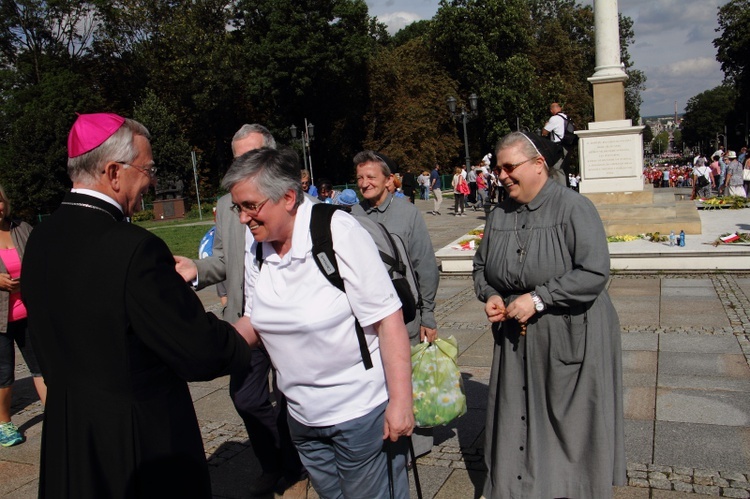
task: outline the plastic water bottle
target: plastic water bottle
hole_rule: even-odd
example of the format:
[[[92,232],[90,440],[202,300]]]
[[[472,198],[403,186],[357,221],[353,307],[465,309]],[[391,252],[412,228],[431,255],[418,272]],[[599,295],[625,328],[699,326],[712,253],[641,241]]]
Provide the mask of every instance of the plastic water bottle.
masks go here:
[[[672,247],[676,244],[675,243],[676,237],[674,232],[673,229],[670,233],[669,238],[669,246]]]
[[[680,233],[680,240],[679,245],[680,247],[684,247],[685,245],[685,234],[684,230],[681,230]]]

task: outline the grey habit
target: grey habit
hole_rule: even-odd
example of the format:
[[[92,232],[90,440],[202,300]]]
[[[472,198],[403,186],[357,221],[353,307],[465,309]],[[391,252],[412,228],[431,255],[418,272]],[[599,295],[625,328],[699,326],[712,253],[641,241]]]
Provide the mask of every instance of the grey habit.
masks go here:
[[[609,275],[609,254],[603,226],[595,208],[588,199],[549,179],[534,200],[523,206],[509,198],[489,214],[483,240],[475,256],[473,275],[477,297],[484,302],[492,295],[502,295],[506,305],[522,294],[535,290],[548,308],[530,318],[525,336],[520,335],[520,325],[512,319],[492,325],[495,342],[487,411],[485,458],[488,470],[483,493],[486,498],[558,498],[596,499],[612,497],[612,485],[624,485],[626,481],[624,438],[621,343],[619,319],[605,288]]]

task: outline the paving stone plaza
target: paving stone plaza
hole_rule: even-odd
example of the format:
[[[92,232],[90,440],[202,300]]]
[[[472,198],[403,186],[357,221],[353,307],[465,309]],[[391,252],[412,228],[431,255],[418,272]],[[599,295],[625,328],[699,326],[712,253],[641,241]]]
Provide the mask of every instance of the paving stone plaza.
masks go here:
[[[614,489],[617,499],[668,499],[695,498],[700,494],[750,499],[750,273],[732,272],[703,273],[613,273],[608,287],[622,324],[628,486]],[[479,498],[484,475],[482,454],[485,411],[493,342],[482,304],[477,301],[468,275],[443,275],[440,282],[436,312],[440,336],[456,336],[460,346],[459,364],[463,374],[468,401],[468,413],[446,427],[436,428],[434,452],[418,460],[418,467],[424,498]],[[247,434],[228,397],[228,377],[190,385],[211,471],[214,495],[219,498],[247,498],[246,487],[260,472],[247,439]],[[27,443],[9,448],[0,448],[0,496],[11,498],[36,498],[42,410],[23,362],[19,354],[12,410],[14,421],[26,435]],[[467,212],[467,217],[452,217],[445,201],[442,216],[429,215],[433,202],[417,200],[417,207],[423,212],[436,251],[484,222],[483,212]],[[750,221],[750,210],[725,211],[725,223],[747,232]],[[199,293],[207,309],[219,310],[216,295],[212,288]],[[311,489],[308,498],[318,497]]]

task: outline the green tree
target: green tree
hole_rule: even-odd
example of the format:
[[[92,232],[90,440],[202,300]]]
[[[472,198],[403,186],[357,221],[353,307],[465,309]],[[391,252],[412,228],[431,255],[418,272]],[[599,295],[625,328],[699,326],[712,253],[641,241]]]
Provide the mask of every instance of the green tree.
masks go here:
[[[646,76],[642,71],[635,69],[627,48],[634,42],[633,20],[626,16],[619,15],[619,20],[621,60],[628,75],[628,79],[625,83],[625,105],[626,117],[636,123],[640,120],[640,106],[642,103],[641,93],[645,88]]]
[[[180,128],[177,116],[172,113],[165,104],[154,92],[149,89],[145,93],[145,97],[134,109],[133,118],[147,125],[151,136],[152,150],[155,164],[158,169],[156,178],[161,185],[181,181],[187,192],[192,186],[191,148]]]
[[[717,31],[721,34],[712,42],[717,49],[717,59],[721,64],[721,68],[725,75],[726,82],[735,87],[740,97],[739,106],[745,109],[750,105],[750,0],[731,0],[718,9],[718,21],[719,27]]]
[[[160,101],[166,112],[175,117],[177,123],[168,131],[176,142],[185,140],[199,151],[205,162],[198,167],[210,175],[212,184],[216,185],[231,161],[230,141],[236,129],[254,114],[242,92],[246,73],[239,52],[239,42],[234,32],[226,28],[232,21],[234,2],[227,0],[207,0],[159,2],[144,0],[121,0],[115,4],[103,1],[102,16],[105,20],[101,25],[95,45],[99,70],[96,76],[102,87],[112,90],[106,97],[130,110],[150,97],[145,88]],[[143,122],[150,128],[153,123]]]
[[[396,48],[383,50],[372,60],[369,70],[369,81],[370,101],[376,103],[365,117],[367,136],[363,147],[383,152],[405,169],[416,173],[426,169],[436,162],[447,163],[454,157],[455,151],[461,144],[455,134],[455,126],[442,106],[435,105],[444,101],[446,95],[456,94],[457,84],[450,77],[445,69],[434,59],[421,38],[415,38]]]
[[[376,50],[378,40],[382,35],[381,27],[369,17],[366,3],[362,0],[240,0],[238,5],[235,35],[241,42],[242,57],[238,64],[243,72],[242,90],[248,97],[248,109],[253,110],[255,119],[266,124],[284,138],[291,123],[299,127],[305,117],[315,124],[316,141],[312,143],[316,174],[329,176],[334,180],[350,176],[350,160],[360,148],[365,135],[362,119],[367,107],[367,63]]]
[[[657,154],[661,154],[667,152],[669,144],[669,133],[666,131],[662,131],[656,135],[652,142],[652,153]]]
[[[90,4],[68,1],[45,2],[34,0],[13,1],[3,0],[0,4],[0,51],[0,67],[4,68],[0,73],[0,179],[7,187],[14,202],[16,212],[30,220],[38,214],[49,213],[56,207],[69,183],[66,172],[66,137],[77,112],[89,112],[92,108],[101,109],[102,103],[99,94],[82,72],[89,49],[92,27],[96,21],[96,13]]]
[[[723,133],[726,122],[735,105],[736,97],[735,89],[727,85],[722,85],[709,90],[705,91],[689,99],[686,105],[686,109],[681,126],[683,142],[688,147],[699,147],[702,152],[710,154],[713,150],[710,144],[716,141],[716,133]]]
[[[431,22],[430,20],[420,20],[411,23],[400,30],[393,36],[392,43],[396,46],[402,45],[416,38],[426,37],[429,33]]]
[[[84,79],[71,71],[61,69],[55,72],[43,73],[38,84],[16,89],[5,104],[3,112],[8,120],[4,133],[4,139],[0,149],[0,179],[6,187],[13,202],[15,211],[27,220],[33,220],[37,215],[50,213],[57,207],[70,183],[66,171],[67,154],[66,143],[69,130],[75,119],[75,112],[99,107],[101,103],[96,95],[89,92]]]
[[[514,129],[518,118],[524,123],[530,123],[540,94],[540,86],[529,54],[534,44],[531,30],[518,28],[532,26],[529,7],[525,0],[489,0],[485,1],[469,0],[442,1],[430,27],[429,44],[435,58],[440,60],[454,80],[459,82],[458,100],[466,99],[472,92],[478,94],[480,117],[469,124],[468,132],[471,137],[477,137],[481,140],[470,140],[471,149],[470,154],[473,158],[481,157],[491,148],[499,137]],[[463,163],[464,151],[459,147],[454,156],[454,163]],[[433,105],[444,107],[446,96]]]
[[[532,0],[532,24],[535,28],[535,48],[531,53],[543,91],[541,101],[536,105],[534,123],[540,125],[546,122],[549,117],[547,110],[551,102],[557,102],[563,105],[565,112],[575,123],[583,124],[593,120],[593,102],[590,85],[587,78],[593,74],[595,65],[593,18],[593,10],[589,7],[581,7],[572,0],[556,0],[550,1]]]
[[[673,148],[673,152],[682,153],[683,149],[682,133],[679,129],[675,129],[672,133],[672,139],[671,144]]]
[[[644,145],[645,144],[650,144],[652,141],[654,137],[653,131],[649,125],[645,125],[645,127],[642,136]]]

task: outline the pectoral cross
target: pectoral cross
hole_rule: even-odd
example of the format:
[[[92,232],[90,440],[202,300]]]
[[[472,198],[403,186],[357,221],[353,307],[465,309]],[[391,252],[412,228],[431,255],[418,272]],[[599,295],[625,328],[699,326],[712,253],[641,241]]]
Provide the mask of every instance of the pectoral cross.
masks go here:
[[[522,249],[518,249],[517,252],[519,255],[519,263],[522,263],[526,253],[525,249],[521,248]]]

